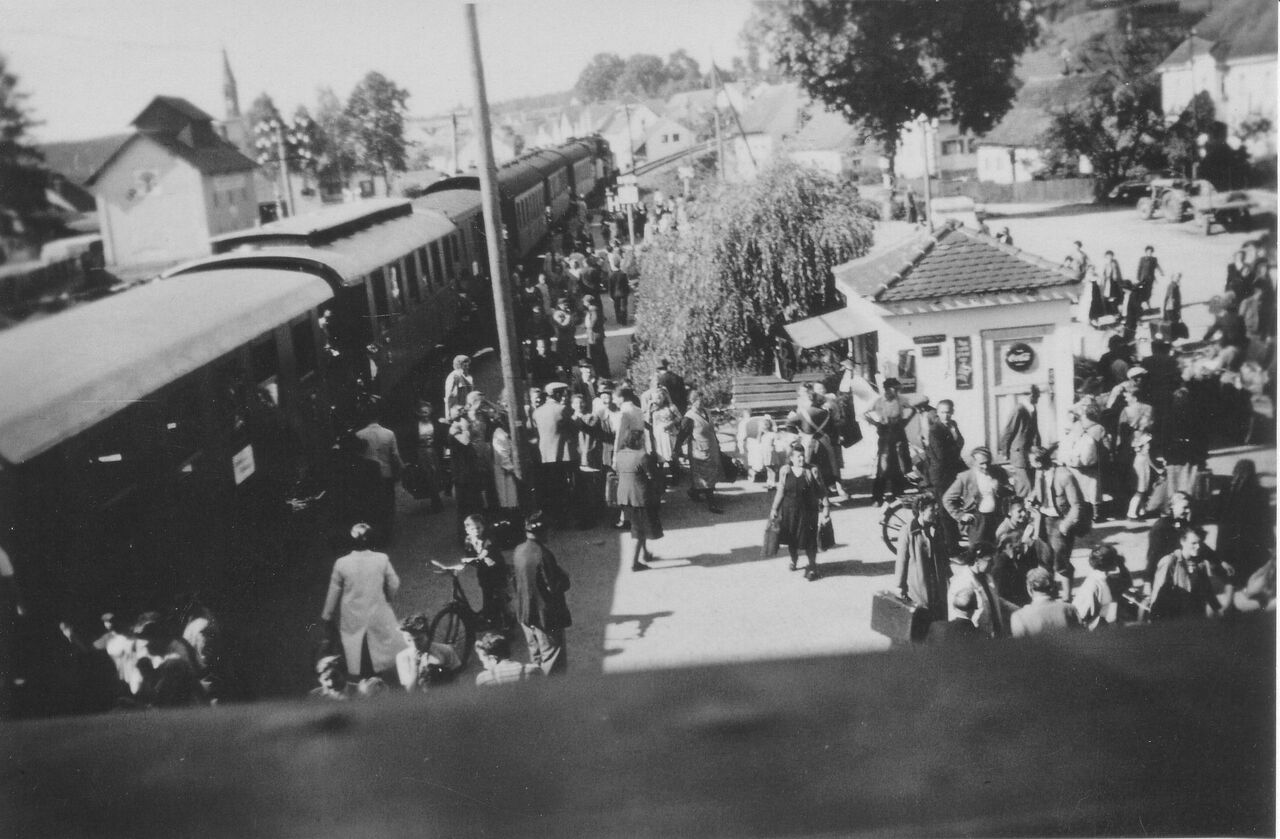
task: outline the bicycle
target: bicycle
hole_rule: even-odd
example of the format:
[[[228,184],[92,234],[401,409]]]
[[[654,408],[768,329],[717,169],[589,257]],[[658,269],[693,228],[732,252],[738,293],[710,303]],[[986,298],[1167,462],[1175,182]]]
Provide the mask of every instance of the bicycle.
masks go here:
[[[891,553],[896,556],[900,532],[911,522],[912,513],[910,499],[923,493],[932,492],[928,488],[912,486],[899,495],[893,497],[885,503],[880,522],[882,541]],[[963,547],[967,542],[964,525],[958,528],[960,544],[956,547]],[[950,515],[939,508],[938,515],[945,516]]]
[[[452,590],[450,602],[442,608],[431,622],[429,632],[429,643],[442,643],[452,648],[457,655],[462,668],[466,668],[471,656],[476,635],[479,630],[494,629],[505,634],[511,627],[505,626],[494,627],[481,611],[473,609],[459,579],[459,573],[465,570],[466,565],[449,566],[432,559],[433,572],[439,575],[448,574],[452,576]]]

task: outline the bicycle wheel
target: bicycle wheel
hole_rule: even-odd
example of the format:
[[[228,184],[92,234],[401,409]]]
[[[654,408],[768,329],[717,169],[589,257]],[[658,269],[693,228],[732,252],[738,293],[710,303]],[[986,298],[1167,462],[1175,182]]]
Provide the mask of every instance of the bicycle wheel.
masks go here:
[[[469,663],[474,641],[474,630],[459,604],[451,604],[440,611],[431,624],[429,642],[444,644],[452,648],[458,657],[463,668]]]
[[[900,535],[910,521],[910,511],[901,501],[896,500],[887,504],[882,517],[881,526],[883,542],[890,552],[896,555]]]

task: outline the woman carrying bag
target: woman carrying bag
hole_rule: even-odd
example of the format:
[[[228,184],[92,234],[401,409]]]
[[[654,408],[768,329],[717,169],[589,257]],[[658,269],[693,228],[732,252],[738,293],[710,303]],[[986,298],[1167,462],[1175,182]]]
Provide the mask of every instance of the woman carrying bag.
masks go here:
[[[630,520],[633,543],[632,571],[641,571],[649,569],[647,562],[653,559],[646,546],[649,540],[662,538],[663,532],[660,516],[660,504],[664,488],[661,467],[655,455],[645,451],[645,432],[641,429],[633,429],[628,435],[616,457],[616,473],[618,477],[617,502]]]
[[[776,525],[780,544],[787,545],[790,556],[790,569],[796,571],[800,550],[804,550],[808,561],[805,576],[810,582],[819,578],[816,560],[818,546],[818,533],[820,526],[830,522],[830,512],[826,489],[816,468],[807,462],[805,446],[798,443],[792,445],[788,453],[789,463],[782,469],[770,516],[770,523]]]

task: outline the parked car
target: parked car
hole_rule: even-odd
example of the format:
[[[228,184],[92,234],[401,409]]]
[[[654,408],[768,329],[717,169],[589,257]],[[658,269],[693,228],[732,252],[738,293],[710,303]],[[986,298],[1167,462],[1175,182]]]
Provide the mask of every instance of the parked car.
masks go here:
[[[1121,183],[1111,189],[1106,196],[1107,202],[1112,204],[1135,205],[1141,198],[1150,196],[1152,190],[1150,181],[1144,180],[1129,180]]]

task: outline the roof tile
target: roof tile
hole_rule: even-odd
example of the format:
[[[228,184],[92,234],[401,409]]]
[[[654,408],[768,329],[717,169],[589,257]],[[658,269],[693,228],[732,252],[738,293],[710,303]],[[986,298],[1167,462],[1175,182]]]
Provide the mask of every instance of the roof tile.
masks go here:
[[[1077,284],[1074,275],[1038,257],[1014,247],[1001,244],[991,237],[962,227],[950,227],[933,234],[922,232],[879,254],[852,261],[836,268],[837,281],[855,293],[883,303],[1009,292],[1027,292]]]

